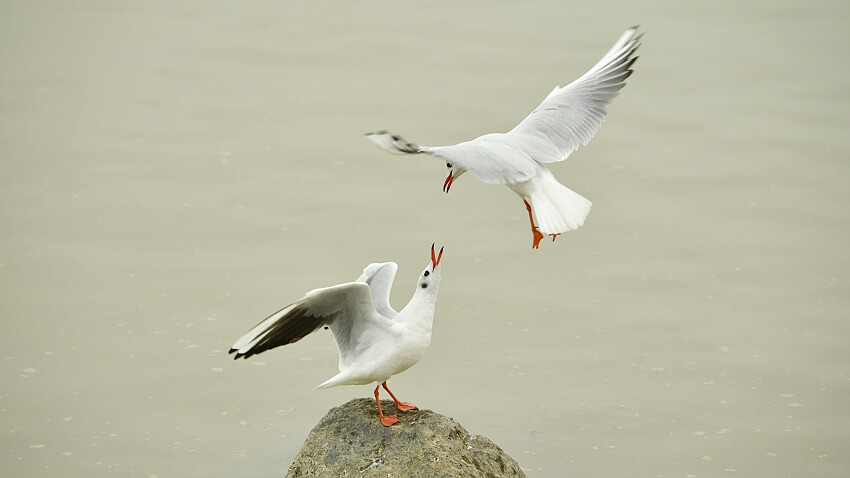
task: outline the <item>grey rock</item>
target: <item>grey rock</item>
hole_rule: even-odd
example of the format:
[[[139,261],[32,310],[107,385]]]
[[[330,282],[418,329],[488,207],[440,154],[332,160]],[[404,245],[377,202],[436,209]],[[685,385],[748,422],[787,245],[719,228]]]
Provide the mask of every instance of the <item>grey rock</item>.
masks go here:
[[[413,410],[406,413],[398,413],[399,423],[387,428],[380,424],[374,400],[364,398],[352,400],[342,406],[331,409],[313,429],[288,471],[287,478],[306,477],[447,477],[526,477],[517,462],[486,438],[470,434],[453,419],[428,410]],[[391,401],[381,401],[386,415],[397,413],[397,409]]]

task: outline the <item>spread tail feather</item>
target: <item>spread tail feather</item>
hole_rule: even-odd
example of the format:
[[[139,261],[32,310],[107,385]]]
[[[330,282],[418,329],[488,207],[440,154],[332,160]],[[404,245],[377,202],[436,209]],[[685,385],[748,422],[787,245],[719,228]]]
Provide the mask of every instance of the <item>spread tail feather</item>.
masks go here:
[[[335,376],[330,379],[315,387],[314,386],[314,390],[319,389],[329,388],[341,385],[342,384],[337,382],[337,376]]]
[[[357,372],[356,368],[349,367],[342,370],[337,374],[314,388],[315,389],[321,389],[334,387],[342,385],[364,385],[372,383],[376,381],[381,382],[389,378],[389,376],[385,379],[376,379],[370,376],[367,376]]]
[[[527,194],[537,228],[542,234],[559,234],[577,229],[582,226],[590,211],[592,202],[561,184],[550,173],[538,176],[537,180],[532,180],[536,183]]]

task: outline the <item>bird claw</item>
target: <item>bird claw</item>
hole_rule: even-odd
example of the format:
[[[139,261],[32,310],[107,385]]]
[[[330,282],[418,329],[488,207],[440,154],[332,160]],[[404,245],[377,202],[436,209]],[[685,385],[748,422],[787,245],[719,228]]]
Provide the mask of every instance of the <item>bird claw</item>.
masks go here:
[[[553,234],[551,235],[552,239],[552,242],[554,242],[556,238],[561,234],[559,233],[557,234]]]
[[[388,427],[389,427],[400,422],[397,418],[397,415],[392,415],[386,416],[382,416],[381,415],[380,420],[383,426]]]

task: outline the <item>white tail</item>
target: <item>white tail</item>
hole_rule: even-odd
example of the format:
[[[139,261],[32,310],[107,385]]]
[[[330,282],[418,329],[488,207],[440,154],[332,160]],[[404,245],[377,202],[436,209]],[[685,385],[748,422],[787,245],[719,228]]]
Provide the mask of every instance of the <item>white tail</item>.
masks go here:
[[[559,183],[548,169],[544,168],[537,176],[524,183],[519,183],[508,186],[530,203],[535,224],[540,232],[544,234],[559,234],[577,229],[582,226],[590,211],[592,203],[587,199]]]

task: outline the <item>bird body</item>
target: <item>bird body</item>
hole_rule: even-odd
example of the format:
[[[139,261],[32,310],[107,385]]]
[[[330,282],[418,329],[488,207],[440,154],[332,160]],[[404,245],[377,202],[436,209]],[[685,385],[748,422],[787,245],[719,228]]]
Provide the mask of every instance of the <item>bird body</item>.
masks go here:
[[[579,78],[566,86],[554,88],[538,107],[508,133],[491,133],[452,146],[420,147],[386,131],[366,134],[368,138],[384,150],[397,154],[426,154],[440,158],[446,162],[449,172],[443,186],[445,192],[449,191],[454,181],[466,171],[470,171],[481,181],[488,184],[504,184],[521,196],[527,207],[534,237],[533,248],[537,248],[544,234],[555,236],[581,227],[590,211],[591,202],[558,182],[545,164],[564,160],[581,145],[587,145],[608,114],[605,107],[615,99],[631,74],[640,37],[636,36],[637,26],[625,32],[596,65]]]
[[[344,347],[339,347],[348,340],[350,332],[340,327],[329,327],[336,341],[340,354],[339,373],[315,388],[328,388],[341,385],[364,385],[376,382],[385,382],[392,376],[407,370],[418,362],[423,356],[431,341],[433,320],[436,303],[436,285],[432,295],[425,289],[417,288],[412,299],[392,320],[377,321],[374,325],[363,330],[354,344]]]
[[[321,327],[329,329],[335,340],[339,354],[339,373],[315,388],[327,388],[342,385],[363,385],[378,382],[389,392],[386,382],[389,378],[410,368],[422,358],[431,341],[433,321],[441,277],[439,265],[442,252],[436,257],[432,244],[431,263],[420,275],[412,300],[400,311],[396,312],[389,304],[389,296],[397,265],[393,262],[369,264],[356,281],[310,291],[304,297],[269,316],[237,340],[229,351],[237,358],[246,358],[273,348],[296,342]],[[377,398],[378,386],[375,390],[381,422],[388,426],[397,422],[394,418],[384,416]],[[400,402],[393,397],[400,409],[414,409],[412,405]]]

